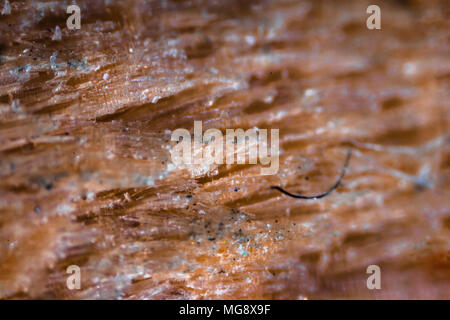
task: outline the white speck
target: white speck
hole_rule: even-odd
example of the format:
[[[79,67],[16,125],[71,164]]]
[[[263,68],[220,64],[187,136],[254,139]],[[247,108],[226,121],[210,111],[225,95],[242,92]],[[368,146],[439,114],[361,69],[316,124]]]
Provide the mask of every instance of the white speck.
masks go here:
[[[416,64],[412,62],[408,62],[403,65],[403,69],[402,70],[404,74],[404,75],[408,76],[412,76],[416,74],[417,72],[417,66]]]
[[[106,72],[103,76],[103,80],[106,80],[104,81],[108,80],[109,76],[108,72],[107,74]]]
[[[129,48],[129,52],[132,53],[135,51],[131,48]]]
[[[23,111],[20,105],[20,101],[18,100],[13,100],[11,104],[11,109],[15,112],[23,112]]]
[[[85,143],[86,143],[87,139],[86,137],[82,137],[79,141],[80,142],[77,144],[82,145]]]
[[[161,96],[154,96],[152,100],[152,103],[155,103],[159,101],[160,97]]]
[[[111,159],[115,158],[115,157],[114,153],[110,150],[109,149],[106,153],[106,155],[107,159]]]
[[[154,178],[150,177],[147,177],[144,181],[144,185],[147,186],[152,186],[156,183],[154,183]]]
[[[17,244],[15,241],[13,241],[8,244],[8,248],[11,250],[15,248]]]
[[[287,112],[283,111],[279,111],[275,116],[275,119],[278,120],[282,119],[286,114],[287,116]]]
[[[318,90],[316,89],[306,89],[304,93],[305,97],[312,97],[317,95],[318,94]]]
[[[315,134],[319,135],[324,133],[325,131],[326,130],[322,127],[320,128],[319,128],[315,130]]]
[[[249,35],[245,37],[245,39],[247,43],[247,44],[252,45],[255,43],[255,38],[252,36]]]
[[[264,102],[270,104],[268,103],[272,103],[274,99],[274,96],[270,95],[264,98]]]
[[[158,176],[158,179],[162,180],[163,179],[167,177],[167,172],[164,172]]]
[[[10,4],[8,0],[5,0],[4,2],[4,6],[1,12],[2,15],[7,15],[11,14],[11,8]]]
[[[60,26],[56,26],[55,31],[52,37],[52,40],[55,41],[60,41],[62,40],[62,36],[61,31],[59,27]]]
[[[176,48],[172,48],[167,51],[164,51],[164,56],[167,57],[171,57],[176,58],[178,55],[178,50]]]
[[[205,215],[205,211],[203,210],[199,210],[199,214],[204,215]]]
[[[57,68],[56,62],[57,54],[58,56],[58,51],[55,51],[50,57],[51,70],[52,68],[53,70]]]
[[[66,204],[62,204],[57,206],[56,211],[59,214],[68,214],[74,211],[75,210],[74,207],[71,206]]]
[[[222,295],[228,292],[230,290],[226,289],[217,289],[215,293],[217,295]]]
[[[168,46],[176,46],[174,45],[178,44],[179,40],[175,39],[169,39],[168,42]]]

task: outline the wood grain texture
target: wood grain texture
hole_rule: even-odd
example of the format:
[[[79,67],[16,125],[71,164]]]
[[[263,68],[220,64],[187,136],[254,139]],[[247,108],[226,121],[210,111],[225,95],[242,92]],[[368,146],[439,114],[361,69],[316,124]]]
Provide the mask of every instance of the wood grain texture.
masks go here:
[[[72,1],[10,1],[11,13],[0,16],[0,298],[105,299],[249,299],[423,298],[450,299],[450,263],[449,14],[448,1],[382,1],[382,30],[369,31],[366,27],[368,1],[82,1],[82,30],[71,31],[66,28],[66,8]],[[178,128],[192,129],[194,120],[201,120],[206,128],[276,128],[280,130],[280,169],[276,175],[260,176],[260,165],[202,165],[182,169],[172,165],[169,153],[171,132]],[[295,200],[269,188],[275,184],[306,195],[326,191],[338,177],[348,148],[354,150],[349,169],[337,191],[319,200]],[[366,289],[366,268],[373,263],[382,269],[382,290]],[[82,274],[82,290],[66,289],[66,267],[79,264]],[[56,26],[60,27],[62,39],[53,38]]]

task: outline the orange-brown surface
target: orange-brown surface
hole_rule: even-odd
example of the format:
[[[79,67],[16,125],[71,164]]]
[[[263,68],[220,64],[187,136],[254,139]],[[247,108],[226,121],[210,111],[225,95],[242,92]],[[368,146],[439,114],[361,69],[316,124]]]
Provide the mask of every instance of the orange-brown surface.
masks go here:
[[[68,31],[65,1],[9,1],[11,11],[0,15],[0,298],[117,299],[222,299],[425,298],[450,299],[450,271],[449,12],[448,1],[381,1],[382,30],[366,29],[368,1],[82,1],[82,30]],[[276,128],[280,130],[280,169],[276,175],[260,176],[260,165],[227,165],[180,168],[172,165],[169,153],[171,132],[178,128],[192,129],[194,120],[203,120],[203,128]],[[347,173],[337,191],[319,200],[296,200],[269,188],[274,184],[308,195],[328,190],[339,174],[348,148],[354,150]],[[373,263],[381,267],[382,290],[368,290],[366,268]],[[80,265],[82,277],[81,290],[67,290],[67,266]],[[54,36],[58,25],[63,37]]]

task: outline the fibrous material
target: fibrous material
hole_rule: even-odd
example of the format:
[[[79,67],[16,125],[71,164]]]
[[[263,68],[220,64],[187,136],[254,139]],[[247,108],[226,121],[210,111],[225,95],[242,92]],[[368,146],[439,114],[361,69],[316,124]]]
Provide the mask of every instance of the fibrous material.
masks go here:
[[[447,1],[382,1],[380,30],[369,30],[366,25],[368,1],[105,1],[78,1],[81,12],[81,29],[68,30],[66,9],[74,1],[0,1],[0,298],[9,299],[364,299],[450,299],[450,261],[449,34],[449,14]],[[262,164],[203,164],[181,167],[173,164],[170,153],[172,132],[178,128],[193,130],[194,121],[202,121],[203,128],[279,129],[280,149],[279,171],[273,175],[260,175]],[[353,152],[347,171],[337,190],[318,200],[295,199],[270,188],[277,185],[296,194],[312,195],[327,191],[337,180],[349,149]],[[367,267],[375,264],[381,269],[381,290],[367,288]],[[67,289],[67,268],[73,264],[81,268],[81,289]]]

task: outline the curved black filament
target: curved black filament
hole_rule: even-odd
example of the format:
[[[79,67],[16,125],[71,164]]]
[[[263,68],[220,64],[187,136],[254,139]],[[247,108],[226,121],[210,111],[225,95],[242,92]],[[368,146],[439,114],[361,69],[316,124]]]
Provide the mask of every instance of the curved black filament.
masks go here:
[[[271,189],[275,189],[288,196],[299,199],[313,199],[313,200],[322,198],[328,195],[338,188],[347,170],[352,152],[351,153],[351,149],[349,149],[347,153],[346,159],[342,170],[338,179],[334,185],[327,191],[323,193],[313,196],[306,196],[298,194],[294,194],[289,192],[278,186],[271,186]]]

